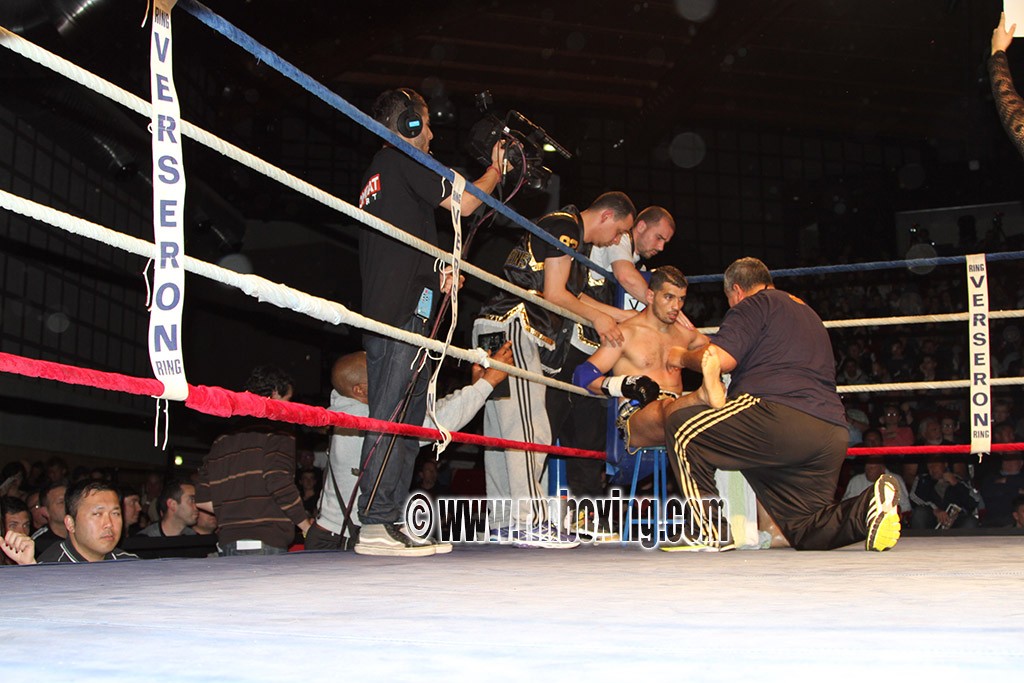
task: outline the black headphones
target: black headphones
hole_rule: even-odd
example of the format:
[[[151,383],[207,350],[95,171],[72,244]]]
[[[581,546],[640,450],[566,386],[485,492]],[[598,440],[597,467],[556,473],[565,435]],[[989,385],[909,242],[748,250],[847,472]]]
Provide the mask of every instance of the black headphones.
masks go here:
[[[413,139],[419,136],[423,129],[423,119],[413,98],[404,88],[400,88],[396,90],[399,92],[408,100],[404,109],[398,113],[395,123],[395,127],[398,133],[407,138]]]

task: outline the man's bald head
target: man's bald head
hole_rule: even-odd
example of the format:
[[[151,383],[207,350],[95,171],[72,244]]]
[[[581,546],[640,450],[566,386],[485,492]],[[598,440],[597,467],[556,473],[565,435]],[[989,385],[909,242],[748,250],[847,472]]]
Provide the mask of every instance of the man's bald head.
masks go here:
[[[331,375],[332,387],[343,396],[366,402],[367,380],[367,365],[366,354],[363,350],[340,357],[333,365]]]

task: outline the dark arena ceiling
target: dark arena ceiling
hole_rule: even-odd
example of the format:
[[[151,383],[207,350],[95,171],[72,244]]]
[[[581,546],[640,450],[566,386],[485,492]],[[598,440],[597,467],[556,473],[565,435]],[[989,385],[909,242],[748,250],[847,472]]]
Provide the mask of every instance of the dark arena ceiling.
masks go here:
[[[326,1],[210,0],[208,7],[365,111],[376,92],[396,86],[416,87],[429,96],[440,124],[452,110],[474,112],[473,95],[488,89],[496,102],[546,120],[561,116],[554,136],[578,151],[580,131],[564,123],[576,117],[603,117],[621,122],[623,132],[608,143],[644,155],[681,126],[800,131],[858,140],[896,139],[955,149],[953,156],[968,158],[1005,143],[994,115],[984,66],[991,30],[998,18],[999,3],[961,0],[679,0],[558,2],[526,0],[358,3]],[[290,113],[312,126],[337,112],[297,107],[303,91],[181,10],[175,10],[176,70],[186,71],[207,93],[201,106],[183,102],[183,115],[214,131],[235,130],[235,142],[254,151],[273,147],[275,122]],[[147,3],[104,0],[3,0],[0,23],[143,97],[148,97],[148,29],[139,28]],[[3,99],[28,98],[25,62],[5,53],[0,58]],[[464,133],[474,121],[460,115],[454,125]]]
[[[473,94],[489,89],[497,100],[530,111],[594,112],[625,120],[630,144],[649,144],[679,122],[806,129],[886,137],[960,137],[977,122],[977,108],[986,106],[984,63],[990,32],[998,17],[999,3],[961,0],[678,0],[557,2],[526,0],[356,3],[327,1],[222,0],[208,2],[209,7],[321,82],[343,94],[366,94],[401,85],[430,89],[439,85],[456,102],[471,103]],[[0,12],[3,24],[138,92],[146,57],[136,53],[147,32],[139,28],[146,4],[103,0],[5,0]],[[200,36],[198,57],[225,86],[244,86],[265,77],[256,61],[225,40],[210,40],[209,31],[178,10],[176,29],[183,37]],[[287,102],[286,90],[277,106]]]
[[[340,90],[362,86],[374,91],[441,78],[448,93],[464,98],[488,88],[497,99],[523,107],[602,111],[630,120],[630,132],[640,140],[658,137],[675,121],[807,128],[888,136],[942,136],[969,124],[969,110],[985,87],[983,65],[990,32],[998,16],[998,3],[957,0],[893,0],[874,2],[851,0],[595,0],[576,2],[484,0],[476,2],[362,3],[316,2],[212,2],[209,6],[327,85]]]

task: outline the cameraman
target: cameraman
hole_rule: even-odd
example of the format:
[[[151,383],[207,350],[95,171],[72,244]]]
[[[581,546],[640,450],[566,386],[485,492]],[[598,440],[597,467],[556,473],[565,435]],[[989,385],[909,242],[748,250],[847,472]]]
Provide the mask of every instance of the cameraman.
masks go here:
[[[434,275],[434,259],[374,230],[363,230],[359,239],[363,315],[416,334],[426,335],[439,300],[452,286],[450,270]],[[413,541],[396,525],[401,519],[419,448],[418,439],[386,435],[364,440],[361,461],[365,466],[358,509],[363,525],[355,552],[368,555],[417,556],[434,554],[437,548]],[[435,246],[439,241],[433,213],[437,207],[451,209],[451,184],[387,143],[375,155],[365,175],[359,201],[360,208]],[[411,377],[410,368],[419,349],[401,342],[367,333],[364,337],[369,385],[369,417],[392,421],[404,399]],[[422,152],[428,153],[432,135],[428,108],[421,95],[409,89],[401,88],[382,93],[373,104],[372,117]],[[419,426],[423,422],[428,374],[426,368],[418,377],[402,421]],[[489,195],[501,180],[504,159],[503,147],[497,142],[491,152],[492,164],[473,185]],[[483,202],[467,192],[462,199],[463,215],[472,214]]]

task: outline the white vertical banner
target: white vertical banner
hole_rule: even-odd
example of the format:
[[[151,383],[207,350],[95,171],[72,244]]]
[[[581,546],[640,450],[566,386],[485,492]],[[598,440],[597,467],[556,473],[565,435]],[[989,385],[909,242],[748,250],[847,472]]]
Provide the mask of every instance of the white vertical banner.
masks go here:
[[[991,433],[990,342],[988,293],[986,262],[984,253],[966,256],[969,311],[969,333],[970,405],[971,412],[970,419],[971,453],[988,453],[991,448]]]
[[[164,392],[159,398],[184,400],[188,394],[181,344],[181,326],[184,292],[184,215],[185,181],[180,130],[180,111],[173,79],[171,12],[176,0],[155,0],[153,10],[151,50],[151,96],[153,116],[151,124],[153,159],[153,203],[154,241],[159,250],[154,266],[154,278],[148,344],[154,376],[164,383]]]

